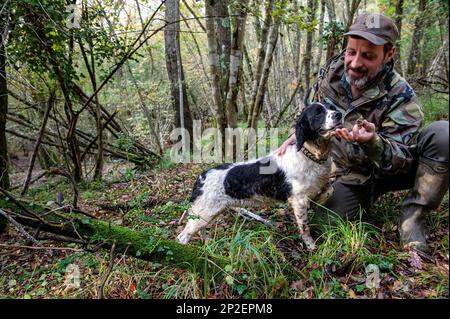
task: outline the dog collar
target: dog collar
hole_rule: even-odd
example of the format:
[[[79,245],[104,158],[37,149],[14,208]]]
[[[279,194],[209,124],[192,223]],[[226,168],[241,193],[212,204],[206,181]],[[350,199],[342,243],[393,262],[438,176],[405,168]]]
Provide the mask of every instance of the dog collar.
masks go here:
[[[318,163],[319,164],[324,164],[327,160],[328,159],[327,157],[323,158],[318,158],[308,150],[304,147],[302,147],[301,150],[305,156],[314,162]]]

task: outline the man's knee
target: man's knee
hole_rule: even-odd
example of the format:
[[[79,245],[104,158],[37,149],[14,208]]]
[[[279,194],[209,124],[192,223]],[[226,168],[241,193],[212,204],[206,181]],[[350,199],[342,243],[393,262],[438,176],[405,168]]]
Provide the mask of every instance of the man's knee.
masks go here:
[[[367,191],[367,187],[362,185],[349,185],[338,182],[334,182],[333,185],[333,193],[330,198],[327,199],[323,205],[323,208],[318,208],[320,215],[332,218],[339,217],[343,219],[350,219],[358,216],[362,209],[366,211],[370,208],[370,195]]]
[[[449,121],[435,121],[425,128],[422,131],[419,135],[418,141],[419,151],[419,156],[432,161],[440,162],[448,164],[449,154]]]

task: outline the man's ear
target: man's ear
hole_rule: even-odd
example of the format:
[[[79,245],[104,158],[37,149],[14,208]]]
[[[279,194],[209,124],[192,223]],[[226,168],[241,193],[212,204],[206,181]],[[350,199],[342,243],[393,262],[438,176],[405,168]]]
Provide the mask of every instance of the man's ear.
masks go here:
[[[390,49],[392,50],[390,50],[385,54],[384,63],[385,64],[390,61],[393,57],[397,49],[395,46]]]

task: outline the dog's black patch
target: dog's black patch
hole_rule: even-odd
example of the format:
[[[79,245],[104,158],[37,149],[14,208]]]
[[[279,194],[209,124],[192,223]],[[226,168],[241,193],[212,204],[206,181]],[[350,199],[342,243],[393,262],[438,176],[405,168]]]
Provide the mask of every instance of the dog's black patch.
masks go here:
[[[292,188],[290,184],[286,182],[284,172],[278,168],[274,174],[261,174],[260,169],[269,165],[269,163],[265,163],[258,161],[254,163],[239,165],[230,169],[224,181],[224,186],[226,194],[237,199],[245,199],[250,198],[255,195],[259,195],[283,201],[287,200],[291,196]]]
[[[197,198],[203,194],[203,192],[202,188],[204,184],[204,181],[208,172],[212,170],[223,170],[227,169],[234,164],[229,163],[226,163],[224,164],[218,165],[218,166],[203,172],[197,179],[195,183],[194,182],[193,190],[191,195],[190,202],[194,202]]]

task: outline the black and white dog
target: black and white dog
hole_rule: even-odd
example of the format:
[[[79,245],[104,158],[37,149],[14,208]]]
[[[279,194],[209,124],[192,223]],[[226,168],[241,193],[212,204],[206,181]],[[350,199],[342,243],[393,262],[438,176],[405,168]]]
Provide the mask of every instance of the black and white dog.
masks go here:
[[[295,125],[296,145],[289,145],[285,154],[279,157],[276,150],[265,157],[252,161],[222,165],[204,172],[198,177],[194,185],[191,200],[194,204],[187,212],[191,217],[177,239],[181,244],[187,244],[193,235],[206,226],[227,207],[253,206],[268,201],[288,201],[292,208],[299,228],[300,234],[308,249],[313,250],[315,246],[309,230],[307,215],[309,199],[315,199],[323,190],[328,181],[331,167],[331,162],[329,154],[331,143],[332,131],[341,126],[341,115],[333,106],[315,103],[306,107],[300,115]]]

